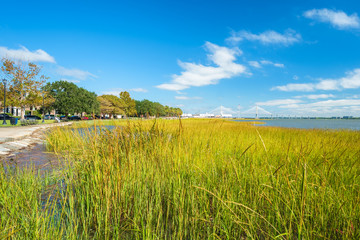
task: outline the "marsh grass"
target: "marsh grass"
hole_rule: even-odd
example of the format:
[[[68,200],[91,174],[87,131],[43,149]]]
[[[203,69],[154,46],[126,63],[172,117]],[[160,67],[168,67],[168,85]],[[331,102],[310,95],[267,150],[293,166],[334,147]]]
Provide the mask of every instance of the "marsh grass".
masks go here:
[[[249,124],[223,120],[188,120],[127,121],[113,121],[105,124],[118,126],[110,131],[102,127],[102,121],[94,121],[94,130],[88,129],[88,125],[78,124],[79,128],[85,128],[82,133],[66,128],[54,128],[49,134],[47,140],[49,150],[61,153],[68,163],[66,168],[55,177],[42,179],[30,174],[1,175],[0,211],[6,215],[0,222],[1,234],[18,238],[32,234],[43,239],[65,238],[70,239],[250,239],[360,239],[360,233],[360,190],[359,181],[360,135],[358,131],[343,131],[305,130],[256,127]],[[51,183],[62,187],[56,202],[48,201],[53,211],[40,209],[39,198],[44,188]],[[20,199],[6,206],[6,198]],[[23,222],[24,217],[36,223],[32,225]],[[30,213],[23,213],[25,208]]]

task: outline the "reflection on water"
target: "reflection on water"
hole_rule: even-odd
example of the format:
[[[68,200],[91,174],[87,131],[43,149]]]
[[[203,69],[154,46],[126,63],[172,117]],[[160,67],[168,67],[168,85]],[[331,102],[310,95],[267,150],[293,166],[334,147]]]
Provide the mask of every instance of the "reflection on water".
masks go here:
[[[13,170],[31,169],[35,174],[39,174],[43,179],[47,174],[57,176],[47,184],[41,194],[41,202],[42,210],[47,212],[51,217],[52,215],[57,223],[60,218],[60,214],[67,197],[65,196],[67,186],[61,171],[56,171],[61,169],[64,165],[64,160],[56,154],[46,151],[46,144],[37,144],[31,148],[23,150],[15,154],[4,159],[2,163],[6,173],[14,173],[18,174],[19,172]],[[87,128],[74,128],[73,131],[77,131],[84,137],[91,135],[94,131],[94,127]],[[97,131],[112,130],[116,126],[103,126],[101,127],[97,127]]]
[[[42,174],[51,170],[59,169],[63,164],[63,162],[59,156],[53,153],[46,151],[46,146],[43,144],[38,144],[33,147],[29,149],[23,150],[11,156],[4,159],[3,164],[5,168],[10,167],[18,167],[19,169],[32,168],[37,172],[40,171],[41,175]],[[94,127],[87,128],[73,128],[72,131],[78,131],[81,136],[87,136],[88,132],[92,133],[94,131]],[[97,131],[112,130],[116,126],[103,126],[101,127],[97,127]]]
[[[11,156],[4,159],[3,164],[6,173],[12,172],[18,174],[22,174],[22,171],[18,172],[14,170],[21,170],[30,169],[36,174],[40,174],[41,177],[43,177],[47,174],[52,174],[54,169],[55,170],[61,169],[63,165],[63,161],[56,154],[52,153],[46,151],[46,146],[43,144],[38,144],[29,149],[23,150]],[[46,211],[51,215],[55,214],[55,219],[59,215],[53,211],[60,208],[63,200],[64,182],[63,180],[54,180],[57,182],[53,182],[47,185],[41,194],[41,201],[42,209]]]
[[[33,148],[21,151],[5,159],[4,162],[8,167],[17,167],[21,169],[28,168],[33,168],[36,172],[40,171],[41,174],[54,169],[59,169],[61,162],[58,157],[55,153],[46,152],[46,148],[44,144],[36,144]]]

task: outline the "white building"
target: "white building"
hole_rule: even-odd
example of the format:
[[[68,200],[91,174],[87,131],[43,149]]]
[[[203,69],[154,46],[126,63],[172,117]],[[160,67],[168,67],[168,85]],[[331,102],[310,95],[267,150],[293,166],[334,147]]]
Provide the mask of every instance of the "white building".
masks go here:
[[[183,113],[181,116],[181,118],[191,118],[194,116],[191,114],[187,113]]]

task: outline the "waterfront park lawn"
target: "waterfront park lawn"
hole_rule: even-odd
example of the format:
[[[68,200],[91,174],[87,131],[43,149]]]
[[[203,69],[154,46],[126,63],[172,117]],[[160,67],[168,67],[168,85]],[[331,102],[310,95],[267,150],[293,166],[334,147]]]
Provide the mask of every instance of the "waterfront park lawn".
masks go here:
[[[47,150],[57,152],[69,164],[47,176],[34,175],[28,170],[0,171],[0,237],[51,239],[273,239],[360,239],[360,132],[343,130],[303,130],[253,126],[249,123],[218,119],[187,119],[183,120],[121,120],[104,123],[118,126],[110,130],[101,127],[103,121],[94,121],[94,129],[82,122],[74,126],[84,128],[78,131],[67,127],[51,129],[47,137]],[[44,191],[52,185],[52,192],[44,201]]]
[[[10,121],[11,120],[6,120],[6,124],[4,126],[3,121],[3,119],[0,119],[0,127],[17,127],[22,126],[21,122],[19,119],[16,125],[12,125]],[[54,123],[57,121],[53,120],[45,120],[44,123],[41,121],[43,120],[37,120],[36,125],[42,124],[47,124]]]

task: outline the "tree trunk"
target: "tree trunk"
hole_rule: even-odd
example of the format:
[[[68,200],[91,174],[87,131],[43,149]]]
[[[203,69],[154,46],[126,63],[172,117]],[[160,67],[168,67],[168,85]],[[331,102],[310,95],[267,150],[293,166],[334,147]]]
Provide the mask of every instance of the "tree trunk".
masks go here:
[[[25,113],[25,108],[23,105],[20,109],[21,120],[22,119],[24,119]]]

